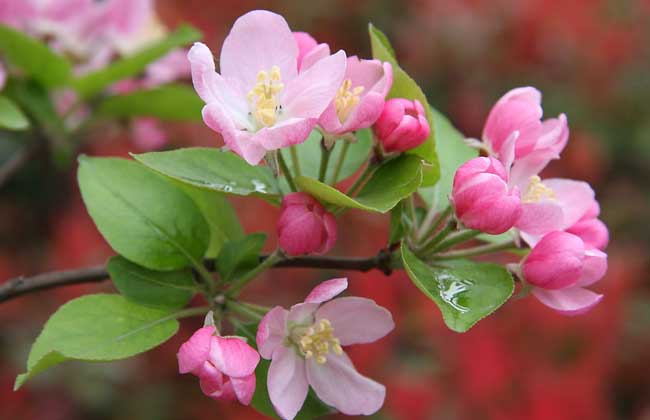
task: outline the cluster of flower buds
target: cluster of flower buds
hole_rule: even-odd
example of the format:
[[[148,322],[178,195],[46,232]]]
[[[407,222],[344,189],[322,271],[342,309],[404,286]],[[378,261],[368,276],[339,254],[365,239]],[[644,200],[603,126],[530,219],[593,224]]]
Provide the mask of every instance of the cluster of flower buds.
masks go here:
[[[541,93],[530,86],[512,90],[502,97],[491,110],[484,128],[481,147],[489,156],[470,160],[461,166],[455,174],[451,199],[457,219],[466,227],[491,234],[499,234],[513,229],[532,249],[515,270],[533,288],[532,293],[544,304],[564,314],[577,314],[585,312],[599,302],[603,296],[583,288],[601,279],[607,270],[607,255],[602,251],[608,243],[608,228],[598,219],[599,207],[591,187],[585,182],[563,179],[541,179],[540,173],[552,159],[557,159],[568,141],[569,131],[565,114],[542,121]]]
[[[357,372],[344,350],[345,346],[375,342],[388,334],[395,327],[390,312],[368,299],[357,297],[334,298],[347,288],[347,279],[339,278],[323,282],[311,291],[303,303],[293,305],[289,311],[279,306],[270,310],[260,322],[256,336],[256,343],[259,353],[249,345],[243,337],[221,337],[214,326],[208,325],[195,332],[190,339],[181,346],[178,355],[180,373],[191,373],[199,377],[202,391],[211,398],[227,401],[237,400],[244,405],[250,404],[256,385],[254,371],[261,357],[271,360],[267,382],[270,399],[277,413],[284,419],[292,420],[304,405],[310,386],[323,402],[348,415],[370,415],[380,410],[385,398],[385,387]]]

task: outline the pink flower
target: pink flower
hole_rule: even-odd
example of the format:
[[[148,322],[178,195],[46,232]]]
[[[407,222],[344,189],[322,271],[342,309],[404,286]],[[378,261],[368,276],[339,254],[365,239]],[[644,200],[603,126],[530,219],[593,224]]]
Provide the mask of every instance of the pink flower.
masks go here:
[[[175,49],[146,67],[144,78],[142,82],[145,87],[151,88],[182,79],[189,78],[191,74],[190,64],[187,59],[187,51],[183,49]]]
[[[301,255],[315,253],[327,253],[335,244],[337,237],[337,225],[334,216],[325,210],[321,204],[308,194],[299,192],[288,194],[283,198],[281,212],[277,227],[280,246],[288,255]]]
[[[28,19],[34,15],[34,5],[32,5],[30,1],[24,0],[2,0],[0,3],[0,23],[20,29],[24,27]]]
[[[305,32],[293,32],[294,38],[298,46],[299,52],[297,62],[299,72],[306,70],[311,67],[314,63],[323,58],[330,56],[330,49],[328,44],[324,43],[319,44],[311,35]]]
[[[609,241],[609,234],[607,226],[598,218],[600,211],[600,207],[597,201],[593,200],[591,207],[577,222],[565,231],[580,237],[584,242],[586,246],[598,249],[605,249]]]
[[[355,56],[347,58],[345,77],[334,99],[320,117],[319,124],[328,134],[339,135],[371,126],[379,117],[383,109],[385,98],[392,85],[392,68],[390,63],[376,60],[362,60]]]
[[[141,151],[152,151],[159,150],[167,144],[168,140],[168,134],[161,128],[159,121],[155,118],[138,118],[133,121],[131,129],[131,133],[133,137],[133,142],[137,149]]]
[[[206,326],[196,331],[180,348],[178,353],[179,369],[180,374],[191,373],[199,377],[201,388],[204,394],[216,400],[231,401],[237,400],[244,405],[249,405],[253,396],[256,384],[254,371],[259,361],[259,354],[240,337],[221,337],[214,326]]]
[[[584,242],[577,236],[565,232],[555,231],[546,235],[534,245],[532,250],[522,263],[522,271],[525,281],[534,286],[532,292],[541,302],[555,310],[566,315],[575,315],[584,313],[597,304],[604,297],[585,288],[601,279],[607,270],[607,255],[600,250],[586,247]]]
[[[391,314],[371,300],[357,297],[346,297],[330,300],[347,288],[347,279],[334,279],[322,283],[313,290],[303,303],[293,305],[289,311],[279,306],[272,309],[261,321],[257,334],[257,345],[262,357],[272,360],[268,374],[267,383],[270,398],[278,414],[285,419],[293,419],[301,408],[311,386],[320,400],[347,415],[371,415],[382,407],[385,396],[385,387],[358,373],[341,346],[374,342],[389,333],[395,327]]]
[[[477,157],[463,164],[456,172],[453,183],[451,200],[457,217],[466,227],[492,234],[500,234],[510,229],[520,217],[522,209],[518,188],[508,188],[506,170],[498,160],[492,157]]]
[[[205,123],[214,130],[221,133],[227,146],[251,164],[258,164],[268,151],[302,143],[312,130],[318,118],[334,97],[343,79],[345,68],[345,55],[342,51],[318,61],[298,75],[298,46],[284,18],[271,12],[258,10],[247,13],[237,20],[223,44],[220,59],[221,74],[216,73],[213,56],[205,44],[195,43],[188,55],[191,64],[194,87],[199,95],[206,103],[202,113]]]
[[[515,162],[512,175],[516,180],[520,177],[526,178],[537,173],[547,165],[550,160],[558,158],[568,139],[568,129],[565,117],[562,113],[558,118],[541,121],[543,111],[541,105],[541,94],[537,89],[530,87],[523,87],[514,89],[506,93],[494,106],[490,112],[486,121],[483,132],[483,140],[491,154],[499,158],[507,169]],[[517,167],[517,161],[525,159],[524,165],[528,171],[520,175]]]
[[[418,146],[424,142],[430,133],[430,128],[426,116],[425,110],[421,103],[417,100],[411,100],[400,98],[394,98],[385,102],[382,112],[379,117],[374,126],[374,132],[386,152],[403,152],[409,150]]]

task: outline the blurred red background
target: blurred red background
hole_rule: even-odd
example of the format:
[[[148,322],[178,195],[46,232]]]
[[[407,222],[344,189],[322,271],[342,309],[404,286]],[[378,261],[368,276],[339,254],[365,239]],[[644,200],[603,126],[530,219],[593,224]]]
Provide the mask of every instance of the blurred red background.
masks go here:
[[[404,274],[350,273],[350,293],[370,297],[393,312],[398,328],[381,342],[350,350],[359,370],[387,384],[387,404],[374,419],[560,419],[650,419],[650,290],[648,278],[650,188],[650,2],[641,0],[539,0],[447,1],[443,0],[260,2],[236,0],[158,0],[158,12],[170,27],[184,21],[201,28],[210,47],[217,51],[234,18],[253,8],[268,8],[284,15],[294,30],[305,30],[334,47],[365,57],[370,54],[366,28],[370,20],[391,38],[403,67],[424,87],[432,105],[445,112],[465,135],[478,137],[491,104],[509,88],[533,84],[544,92],[544,109],[549,117],[566,111],[571,126],[571,140],[562,160],[548,170],[554,174],[587,180],[593,184],[611,232],[609,273],[597,287],[607,297],[588,315],[575,318],[560,317],[531,298],[514,299],[464,335],[447,330],[435,305],[417,291]],[[210,400],[202,395],[194,377],[177,375],[175,352],[201,321],[185,320],[179,334],[156,350],[132,360],[109,364],[69,363],[41,376],[17,393],[11,391],[14,377],[23,370],[29,347],[45,320],[60,304],[83,293],[113,290],[109,283],[71,287],[25,296],[1,305],[0,316],[0,419],[179,419],[200,418],[245,419],[260,418],[253,410]],[[53,269],[72,268],[103,262],[112,254],[86,213],[76,187],[75,168],[63,172],[42,161],[34,162],[0,192],[0,279]],[[285,269],[266,274],[250,292],[250,298],[262,304],[291,304],[302,299],[316,281],[340,275],[336,272]],[[342,218],[336,255],[374,255],[387,239],[387,218],[351,211]],[[278,211],[263,201],[233,200],[248,232],[269,231],[268,247],[275,244],[273,228]],[[125,155],[131,148],[127,129],[108,127],[95,133],[86,154]],[[176,146],[193,144],[214,145],[220,140],[204,126],[168,125]]]

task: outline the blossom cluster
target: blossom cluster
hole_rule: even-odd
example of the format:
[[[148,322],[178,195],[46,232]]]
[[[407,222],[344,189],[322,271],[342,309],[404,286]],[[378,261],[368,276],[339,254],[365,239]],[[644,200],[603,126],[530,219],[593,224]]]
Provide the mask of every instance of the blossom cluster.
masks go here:
[[[599,218],[600,209],[593,190],[586,182],[566,179],[542,179],[539,174],[552,160],[557,159],[568,142],[569,134],[567,119],[564,114],[542,121],[541,93],[532,86],[512,89],[494,105],[485,124],[481,142],[472,141],[488,155],[473,159],[463,164],[455,174],[451,199],[457,217],[466,227],[491,234],[500,234],[514,228],[515,234],[533,249],[513,270],[523,281],[532,286],[532,293],[544,304],[564,314],[573,315],[586,312],[601,300],[603,296],[584,288],[602,279],[607,269],[607,256],[603,251],[609,240],[607,228]]]

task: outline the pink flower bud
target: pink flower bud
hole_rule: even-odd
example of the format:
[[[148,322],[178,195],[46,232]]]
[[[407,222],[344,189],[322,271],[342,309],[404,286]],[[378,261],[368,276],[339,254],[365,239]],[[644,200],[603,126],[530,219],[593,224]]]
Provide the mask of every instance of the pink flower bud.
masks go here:
[[[504,167],[498,160],[492,157],[478,157],[467,162],[457,169],[454,179],[451,200],[455,209],[456,216],[466,227],[492,234],[499,234],[511,229],[520,216],[522,211],[521,202],[517,188],[510,189],[507,184],[507,175]]]
[[[280,246],[288,255],[301,255],[315,253],[327,253],[334,245],[337,238],[337,228],[336,221],[333,215],[325,210],[319,202],[309,195],[304,193],[292,193],[285,196],[282,203],[281,215],[278,221],[277,227]]]
[[[430,133],[430,128],[426,116],[425,110],[421,103],[417,100],[411,100],[400,98],[394,98],[385,102],[382,112],[374,127],[375,134],[382,144],[383,148],[386,152],[403,152],[409,150],[418,146],[424,142]]]
[[[598,217],[600,213],[600,207],[597,201],[594,199],[591,206],[580,219],[580,220],[566,230],[568,232],[580,237],[584,242],[586,246],[598,249],[605,249],[609,241],[609,232],[607,227]]]
[[[585,249],[583,241],[575,235],[559,231],[555,231],[544,236],[534,247],[523,263],[523,273],[526,281],[532,285],[546,289],[561,289],[569,287],[577,283],[582,274],[585,255]]]
[[[205,395],[217,400],[230,401],[236,400],[245,405],[249,405],[255,390],[256,384],[254,371],[259,361],[259,355],[242,337],[223,337],[218,334],[214,326],[206,326],[196,331],[180,348],[178,353],[179,369],[180,374],[191,373],[200,378],[200,386]]]

